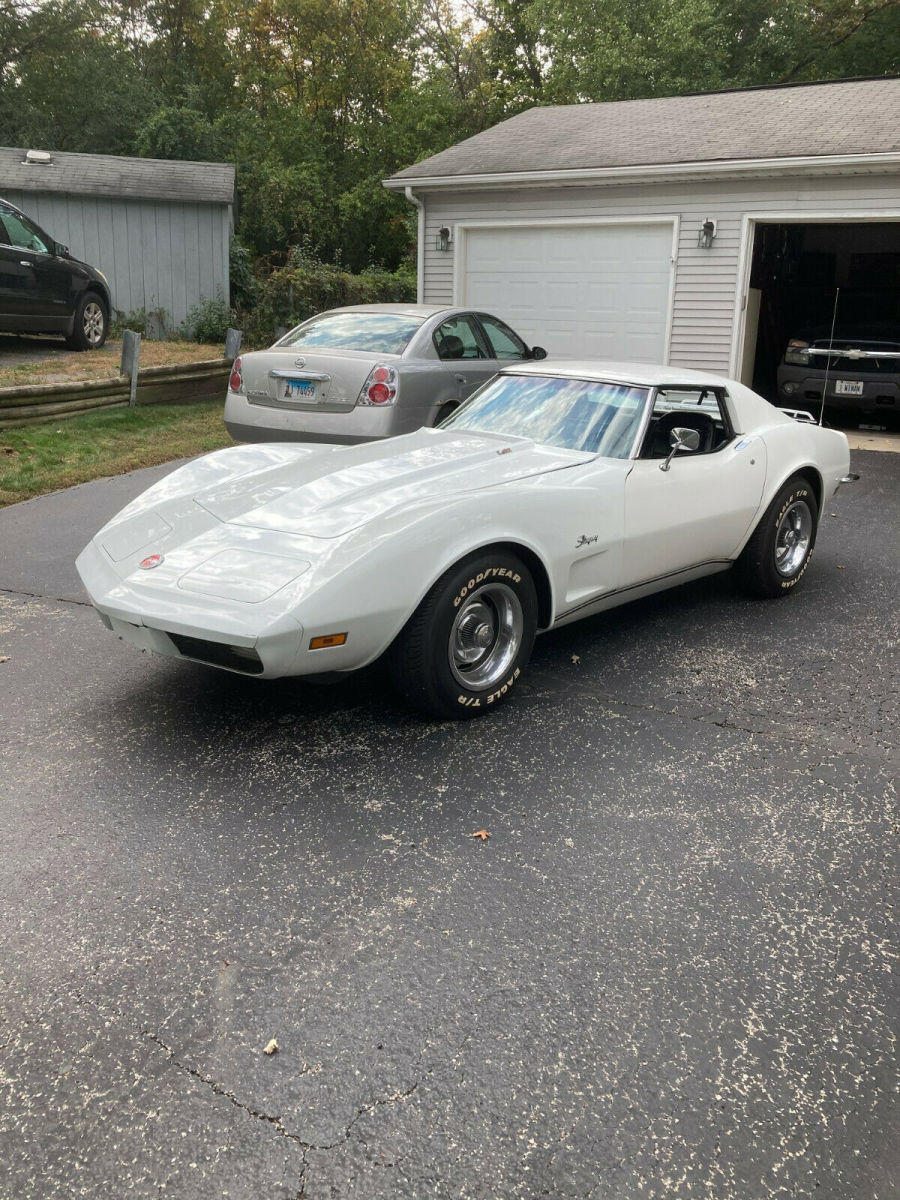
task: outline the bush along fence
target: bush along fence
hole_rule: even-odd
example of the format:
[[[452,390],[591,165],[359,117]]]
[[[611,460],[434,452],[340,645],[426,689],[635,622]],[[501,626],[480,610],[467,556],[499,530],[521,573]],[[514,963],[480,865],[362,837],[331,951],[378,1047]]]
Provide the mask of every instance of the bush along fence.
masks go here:
[[[220,359],[140,369],[138,365],[140,335],[123,336],[122,364],[119,376],[104,380],[75,382],[52,385],[24,385],[0,389],[0,429],[62,419],[105,408],[153,404],[188,404],[218,398],[224,402],[232,359],[236,356],[240,341],[239,332],[228,330],[225,355]]]

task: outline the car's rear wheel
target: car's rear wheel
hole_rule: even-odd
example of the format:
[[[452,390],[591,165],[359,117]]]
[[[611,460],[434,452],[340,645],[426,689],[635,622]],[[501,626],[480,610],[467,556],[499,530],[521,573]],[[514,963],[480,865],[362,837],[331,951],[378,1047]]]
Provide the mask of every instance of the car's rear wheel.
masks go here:
[[[515,686],[531,654],[537,625],[537,598],[534,583],[526,566],[514,555],[504,551],[478,553],[451,568],[432,587],[393,644],[387,660],[396,685],[412,704],[430,715],[444,719],[460,719],[481,715],[504,701]]]
[[[434,420],[434,426],[439,426],[443,420],[450,416],[459,406],[457,402],[447,402],[439,409]]]
[[[73,331],[66,344],[75,349],[84,350],[100,349],[104,343],[108,334],[109,318],[108,309],[102,297],[92,292],[86,292],[80,299],[76,308]]]
[[[735,573],[743,589],[756,597],[773,598],[785,595],[797,585],[805,573],[813,551],[818,523],[818,506],[813,489],[805,477],[797,475],[781,488],[761,519],[735,565]]]

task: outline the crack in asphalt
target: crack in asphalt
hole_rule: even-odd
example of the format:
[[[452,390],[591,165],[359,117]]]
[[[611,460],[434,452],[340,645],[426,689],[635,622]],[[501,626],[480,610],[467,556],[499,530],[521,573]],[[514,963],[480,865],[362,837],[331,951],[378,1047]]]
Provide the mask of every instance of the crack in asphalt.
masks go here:
[[[216,1081],[177,1058],[175,1050],[149,1029],[143,1028],[139,1031],[144,1039],[153,1043],[165,1052],[171,1065],[181,1072],[201,1082],[215,1094],[226,1099],[235,1107],[256,1119],[272,1125],[279,1135],[297,1144],[300,1149],[302,1166],[300,1188],[294,1200],[300,1200],[304,1196],[309,1165],[307,1152],[330,1152],[347,1143],[358,1121],[381,1108],[405,1101],[444,1063],[453,1063],[473,1035],[473,1030],[468,1033],[449,1055],[430,1064],[421,1075],[408,1087],[374,1099],[359,1108],[338,1138],[329,1143],[319,1144],[306,1141],[288,1129],[281,1118],[250,1106]],[[356,1135],[361,1144],[367,1145],[364,1139]],[[300,1074],[308,1074],[308,1067]]]
[[[69,604],[75,606],[89,608],[93,606],[86,600],[76,600],[69,598],[55,596],[42,593],[31,592],[15,589],[0,587],[0,594],[37,600],[44,600],[56,603]]]

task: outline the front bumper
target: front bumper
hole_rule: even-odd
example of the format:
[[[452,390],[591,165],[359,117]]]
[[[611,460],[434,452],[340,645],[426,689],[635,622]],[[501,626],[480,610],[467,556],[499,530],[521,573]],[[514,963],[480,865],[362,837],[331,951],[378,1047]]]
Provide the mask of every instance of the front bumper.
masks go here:
[[[407,407],[399,403],[384,407],[358,405],[346,412],[325,412],[286,410],[259,404],[250,404],[245,395],[229,392],[226,398],[224,418],[227,431],[236,441],[256,443],[279,441],[293,441],[347,445],[373,441],[411,432],[432,421],[432,406]]]
[[[837,408],[855,412],[884,414],[900,413],[900,372],[876,373],[855,371],[852,361],[847,366],[828,374],[828,382],[824,400],[826,408]],[[781,364],[777,371],[778,404],[800,409],[813,406],[817,409],[822,404],[825,372],[805,366]],[[861,395],[854,396],[837,393],[837,384],[842,381],[857,381],[863,384]]]

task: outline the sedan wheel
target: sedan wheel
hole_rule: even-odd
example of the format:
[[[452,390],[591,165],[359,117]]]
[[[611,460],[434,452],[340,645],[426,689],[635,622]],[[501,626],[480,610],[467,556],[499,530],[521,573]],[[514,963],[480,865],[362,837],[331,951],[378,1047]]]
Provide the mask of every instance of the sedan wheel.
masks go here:
[[[487,551],[470,557],[449,570],[430,590],[391,648],[388,660],[396,685],[416,707],[438,718],[457,719],[480,715],[504,700],[516,684],[530,656],[537,627],[537,596],[532,576],[522,561],[509,553]]]

